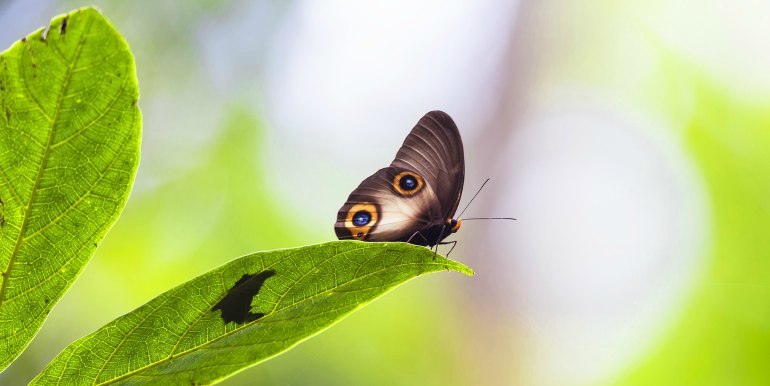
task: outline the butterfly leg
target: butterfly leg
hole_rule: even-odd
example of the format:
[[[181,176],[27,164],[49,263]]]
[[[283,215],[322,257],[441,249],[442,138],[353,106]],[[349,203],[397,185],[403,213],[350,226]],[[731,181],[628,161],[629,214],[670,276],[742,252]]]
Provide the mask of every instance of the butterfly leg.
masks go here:
[[[441,234],[442,236],[446,228],[446,225],[444,225],[439,233],[438,238],[435,243],[434,246],[434,253],[433,260],[435,260],[437,254],[438,248],[438,246],[443,244],[445,244],[440,241],[441,239]]]
[[[443,245],[453,244],[449,251],[446,255],[446,257],[448,257],[456,246],[457,242],[455,239],[454,241],[442,242],[438,244]]]

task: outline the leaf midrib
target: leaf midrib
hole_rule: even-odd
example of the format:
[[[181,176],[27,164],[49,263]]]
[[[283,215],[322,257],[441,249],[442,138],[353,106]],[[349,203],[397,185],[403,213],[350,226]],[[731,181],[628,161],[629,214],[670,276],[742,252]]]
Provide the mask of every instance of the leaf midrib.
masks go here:
[[[191,348],[175,355],[173,354],[163,359],[132,371],[107,381],[100,383],[95,379],[93,385],[110,385],[125,379],[135,374],[166,363],[171,360],[185,356],[198,349],[217,342],[257,323],[263,322],[271,316],[287,308],[294,307],[326,293],[332,292],[342,286],[341,284],[324,291],[279,309],[274,309],[274,311],[255,321],[225,333],[200,345]],[[397,265],[389,266],[368,273],[355,279],[343,284],[347,285],[361,280],[372,275],[379,273],[385,270],[401,266],[414,265],[420,264],[437,265],[446,267],[447,264],[432,262],[414,262],[412,263],[401,263]],[[364,247],[342,252],[346,253],[365,248]],[[295,345],[303,341],[304,340],[298,340]],[[291,345],[289,348],[295,346]]]
[[[15,262],[24,240],[32,208],[37,195],[39,185],[46,168],[52,149],[52,143],[59,121],[59,117],[65,94],[69,88],[75,63],[79,58],[82,51],[83,44],[93,24],[93,19],[88,19],[89,23],[85,26],[84,31],[76,46],[76,51],[72,61],[67,64],[67,73],[61,90],[58,97],[56,108],[54,112],[54,117],[50,119],[51,127],[46,146],[27,205],[25,209],[23,220],[15,246],[10,258],[8,266],[3,273],[3,281],[0,287],[0,309],[2,306],[6,295],[6,291]],[[19,65],[21,79],[25,79],[23,73],[24,65]],[[33,99],[27,88],[27,92],[38,107],[40,103]],[[42,111],[40,112],[47,117],[47,115]]]

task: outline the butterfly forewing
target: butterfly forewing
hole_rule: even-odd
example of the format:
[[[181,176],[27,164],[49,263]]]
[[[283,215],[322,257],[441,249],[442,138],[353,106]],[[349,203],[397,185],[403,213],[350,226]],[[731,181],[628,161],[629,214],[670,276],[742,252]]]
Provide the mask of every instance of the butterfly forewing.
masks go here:
[[[464,179],[464,159],[463,144],[457,127],[449,115],[441,111],[432,111],[423,116],[407,137],[390,166],[413,170],[422,175],[433,188],[436,193],[440,207],[442,220],[452,216],[456,210],[460,200]]]

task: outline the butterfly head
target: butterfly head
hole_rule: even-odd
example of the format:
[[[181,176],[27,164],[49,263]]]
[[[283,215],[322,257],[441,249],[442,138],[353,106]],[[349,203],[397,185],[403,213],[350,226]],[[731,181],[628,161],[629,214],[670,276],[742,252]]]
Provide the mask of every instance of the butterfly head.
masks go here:
[[[458,231],[461,226],[462,222],[462,220],[461,219],[457,219],[449,218],[447,221],[447,225],[452,233],[454,233]]]

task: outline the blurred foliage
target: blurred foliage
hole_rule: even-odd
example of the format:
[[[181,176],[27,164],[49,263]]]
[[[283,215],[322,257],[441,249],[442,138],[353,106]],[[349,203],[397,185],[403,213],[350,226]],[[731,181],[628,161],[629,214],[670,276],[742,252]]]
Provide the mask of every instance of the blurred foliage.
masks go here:
[[[682,134],[691,155],[698,164],[707,186],[711,202],[713,239],[709,250],[710,260],[692,292],[691,299],[673,328],[662,336],[661,343],[619,380],[616,384],[639,385],[770,385],[770,371],[766,368],[770,354],[770,280],[770,168],[770,100],[755,96],[734,95],[696,66],[670,52],[661,62],[660,83],[649,86],[649,99],[662,111],[669,111],[668,119],[684,129]]]

